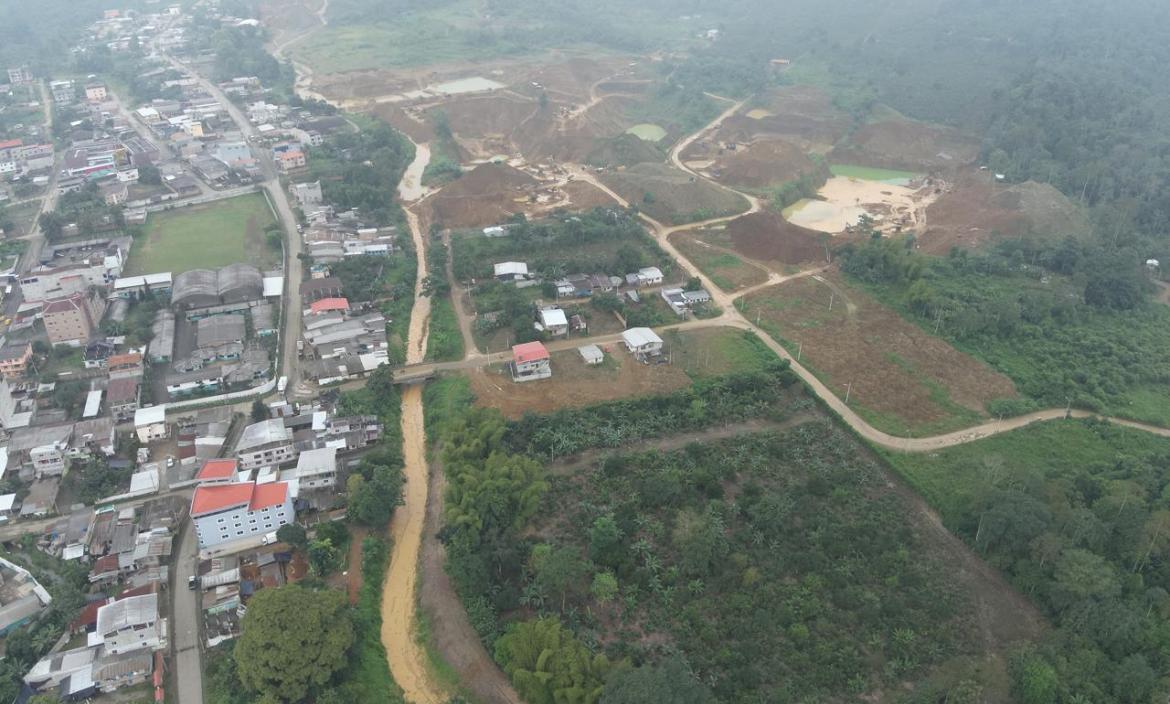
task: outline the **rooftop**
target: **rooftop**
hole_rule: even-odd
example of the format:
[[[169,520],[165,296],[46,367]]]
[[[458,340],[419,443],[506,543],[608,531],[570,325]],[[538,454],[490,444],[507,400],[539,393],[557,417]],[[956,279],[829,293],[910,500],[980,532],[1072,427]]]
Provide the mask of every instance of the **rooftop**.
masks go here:
[[[247,505],[251,502],[254,484],[248,483],[237,483],[197,487],[192,500],[191,516],[196,517],[234,507]]]
[[[238,462],[234,459],[214,459],[212,460],[207,460],[197,474],[195,478],[199,481],[212,481],[229,479],[236,473],[238,466]]]
[[[314,314],[337,310],[344,311],[348,311],[350,307],[348,300],[343,297],[329,297],[313,302],[310,306],[310,311]]]
[[[536,361],[544,359],[549,359],[549,353],[546,347],[540,342],[530,342],[517,345],[512,348],[513,354],[514,362],[519,363],[524,363]]]
[[[166,404],[160,404],[158,405],[145,408],[140,408],[135,411],[135,427],[142,427],[166,422]]]
[[[237,451],[244,451],[270,443],[291,440],[292,433],[286,428],[282,419],[271,419],[249,425],[245,428],[237,445]]]
[[[149,623],[156,621],[158,617],[158,595],[153,593],[119,600],[99,608],[97,615],[97,633],[106,634]]]

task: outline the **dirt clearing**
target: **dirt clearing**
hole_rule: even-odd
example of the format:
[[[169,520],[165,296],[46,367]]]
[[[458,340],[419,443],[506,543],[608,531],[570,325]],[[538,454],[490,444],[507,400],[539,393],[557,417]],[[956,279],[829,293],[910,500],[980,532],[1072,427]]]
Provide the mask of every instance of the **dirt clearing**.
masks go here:
[[[1090,231],[1089,219],[1074,203],[1050,185],[1031,182],[1010,186],[995,183],[992,176],[985,172],[970,172],[963,175],[926,210],[926,229],[919,238],[919,246],[924,253],[943,255],[953,247],[977,248],[998,239],[1030,236],[1040,238],[1082,237]]]
[[[527,174],[505,164],[486,164],[478,167],[452,182],[426,201],[425,205],[430,211],[430,219],[440,224],[444,228],[471,228],[495,225],[524,210],[524,206],[535,193],[539,182]]]
[[[850,118],[834,106],[831,99],[819,89],[810,86],[798,85],[776,88],[764,94],[751,109],[728,118],[712,138],[716,142],[749,143],[762,138],[774,139],[779,138],[792,143],[805,152],[826,153],[849,131]]]
[[[630,203],[636,205],[649,216],[661,222],[679,224],[729,215],[748,210],[750,205],[744,198],[664,164],[643,163],[624,170],[614,171],[601,174],[600,181]]]
[[[670,235],[670,241],[717,286],[727,292],[735,292],[763,283],[768,279],[767,272],[758,266],[746,262],[729,249],[712,243],[700,233],[688,232],[681,232]]]
[[[746,297],[744,315],[752,320],[759,314],[761,325],[795,353],[800,345],[801,362],[813,370],[836,394],[849,395],[850,405],[875,426],[890,433],[924,435],[967,426],[986,418],[985,405],[992,400],[1016,397],[1014,386],[1008,378],[937,338],[931,336],[856,288],[850,288],[835,274],[792,281]]]
[[[939,195],[941,188],[930,179],[917,179],[908,186],[895,185],[880,181],[866,180],[844,176],[835,176],[827,181],[818,192],[817,199],[805,199],[785,209],[784,216],[795,225],[812,230],[833,234],[840,233],[857,224],[862,216],[868,215],[873,219],[875,229],[888,234],[897,233],[907,229],[917,229],[925,220],[925,210]]]
[[[705,175],[723,184],[742,189],[765,189],[795,180],[806,174],[822,172],[827,176],[824,166],[817,163],[799,146],[793,142],[782,139],[769,138],[757,140],[746,144],[736,144],[734,150],[728,149],[726,143],[714,140],[700,140],[691,145],[682,155],[687,161],[704,161],[709,163],[698,168]]]

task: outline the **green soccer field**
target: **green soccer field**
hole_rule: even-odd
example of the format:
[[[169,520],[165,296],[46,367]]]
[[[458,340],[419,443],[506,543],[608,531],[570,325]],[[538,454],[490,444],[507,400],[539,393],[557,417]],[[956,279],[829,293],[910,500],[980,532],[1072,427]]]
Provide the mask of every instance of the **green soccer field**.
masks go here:
[[[276,221],[262,193],[256,193],[207,204],[188,207],[151,215],[146,224],[146,234],[135,240],[125,275],[132,275],[170,271],[175,274],[196,268],[214,268],[237,262],[251,263],[263,269],[278,266],[280,262],[280,251],[266,243],[265,228]]]

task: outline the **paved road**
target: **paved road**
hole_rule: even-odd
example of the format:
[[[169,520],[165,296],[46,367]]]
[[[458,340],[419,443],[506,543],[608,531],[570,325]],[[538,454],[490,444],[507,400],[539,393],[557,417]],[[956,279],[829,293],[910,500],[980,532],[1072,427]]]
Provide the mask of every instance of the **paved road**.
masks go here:
[[[254,144],[265,179],[261,186],[266,191],[278,218],[287,235],[285,239],[285,289],[282,308],[281,344],[282,350],[281,375],[288,377],[288,387],[295,390],[302,382],[295,343],[301,336],[301,301],[300,288],[303,275],[303,268],[300,256],[304,245],[297,229],[298,223],[281,182],[270,151]],[[217,85],[169,55],[162,54],[176,69],[197,80],[204,89],[225,107],[229,115],[243,135],[251,142],[259,136],[258,132],[236,105],[227,98]]]
[[[200,606],[197,591],[188,590],[188,579],[196,573],[198,553],[194,525],[189,519],[183,524],[173,568],[171,630],[175,656],[174,664],[177,674],[178,701],[182,704],[199,704],[203,702],[201,657],[202,653],[202,641],[200,637]]]

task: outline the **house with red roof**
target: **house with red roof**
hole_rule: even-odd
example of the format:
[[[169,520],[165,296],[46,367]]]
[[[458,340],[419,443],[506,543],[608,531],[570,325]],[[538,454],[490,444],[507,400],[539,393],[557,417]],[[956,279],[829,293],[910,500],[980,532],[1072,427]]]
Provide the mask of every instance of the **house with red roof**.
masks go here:
[[[348,312],[350,308],[348,300],[343,297],[329,297],[314,302],[310,304],[310,314],[317,315],[334,311]]]
[[[274,531],[296,519],[290,488],[286,482],[249,483],[220,483],[202,484],[196,488],[192,501],[190,515],[195,524],[199,545],[201,549]]]
[[[513,358],[510,368],[514,382],[520,382],[550,378],[552,375],[550,363],[550,354],[542,342],[530,342],[517,345],[512,348]]]
[[[231,483],[238,480],[238,460],[231,458],[206,460],[196,475],[195,479],[200,485],[209,484]]]

